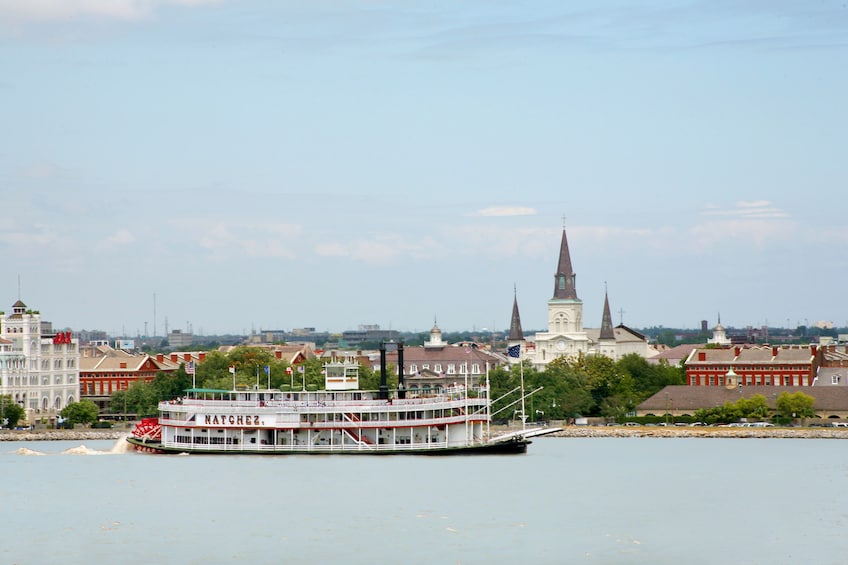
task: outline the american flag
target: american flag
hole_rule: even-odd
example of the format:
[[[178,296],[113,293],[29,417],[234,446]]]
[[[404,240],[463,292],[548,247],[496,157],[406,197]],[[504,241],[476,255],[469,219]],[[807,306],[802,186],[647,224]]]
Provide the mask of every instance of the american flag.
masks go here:
[[[190,375],[194,375],[195,373],[195,365],[193,361],[191,361],[186,364],[185,369],[186,374]]]

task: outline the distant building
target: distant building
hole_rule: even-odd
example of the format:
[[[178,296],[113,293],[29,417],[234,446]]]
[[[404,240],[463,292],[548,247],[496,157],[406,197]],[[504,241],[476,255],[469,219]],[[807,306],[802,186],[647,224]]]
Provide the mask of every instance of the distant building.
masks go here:
[[[79,344],[70,331],[53,332],[51,324],[42,321],[39,312],[30,310],[19,299],[12,307],[12,314],[0,313],[0,395],[8,395],[26,411],[26,421],[31,423],[38,418],[52,419],[70,403],[79,401]]]
[[[177,329],[170,332],[167,337],[169,347],[173,349],[177,349],[190,347],[193,343],[193,334],[189,332],[183,332]]]
[[[111,395],[116,392],[129,389],[135,383],[150,383],[159,372],[174,373],[184,361],[178,354],[173,354],[169,357],[161,354],[155,357],[145,354],[138,354],[104,345],[81,347],[79,376],[80,384],[80,397],[94,402],[102,410],[110,410]]]
[[[688,386],[812,386],[818,366],[817,357],[817,346],[760,346],[756,345],[719,348],[701,347],[694,349],[685,363],[686,377]]]
[[[656,353],[649,346],[647,337],[625,325],[613,326],[608,293],[605,293],[600,329],[583,329],[583,304],[576,292],[576,275],[573,270],[565,227],[563,229],[556,273],[553,297],[547,302],[548,314],[548,327],[546,332],[537,332],[531,339],[525,339],[521,328],[516,297],[514,302],[507,345],[509,349],[519,345],[519,357],[510,357],[510,362],[528,359],[537,369],[542,370],[553,360],[562,357],[574,359],[581,355],[603,355],[615,360],[631,353],[646,358]]]
[[[456,384],[463,384],[467,381],[470,386],[485,382],[487,372],[505,364],[506,357],[474,342],[463,342],[452,344],[443,340],[441,331],[437,324],[430,330],[430,338],[421,346],[404,346],[404,377],[406,389],[410,391],[437,390]],[[398,359],[398,351],[387,351],[386,360],[387,364],[394,364],[397,373]],[[374,368],[379,371],[379,362]]]

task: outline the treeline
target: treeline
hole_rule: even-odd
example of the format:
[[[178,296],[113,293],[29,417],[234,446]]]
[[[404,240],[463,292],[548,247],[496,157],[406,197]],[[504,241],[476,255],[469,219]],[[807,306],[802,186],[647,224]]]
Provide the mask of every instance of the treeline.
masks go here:
[[[522,373],[526,393],[542,388],[525,400],[524,407],[528,420],[566,420],[581,416],[594,417],[622,418],[635,410],[636,406],[666,386],[685,384],[683,368],[665,363],[651,364],[638,354],[629,354],[616,362],[604,356],[581,356],[575,360],[560,358],[551,361],[543,371],[536,370],[529,363],[495,369],[489,376],[493,399],[497,399],[493,409],[493,420],[513,419],[520,416],[520,392]]]

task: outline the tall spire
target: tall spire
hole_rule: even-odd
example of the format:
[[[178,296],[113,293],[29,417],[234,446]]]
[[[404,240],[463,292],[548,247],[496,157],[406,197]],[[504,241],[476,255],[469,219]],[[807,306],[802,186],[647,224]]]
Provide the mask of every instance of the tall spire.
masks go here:
[[[510,341],[523,341],[524,339],[517,302],[517,289],[514,289],[514,301],[511,319],[510,328],[508,339]]]
[[[565,227],[563,227],[562,238],[557,270],[555,277],[555,287],[553,299],[577,299],[576,288],[576,276],[573,272],[571,262]]]
[[[605,300],[600,334],[599,338],[602,340],[615,340],[615,335],[613,327],[607,291],[605,289]]]

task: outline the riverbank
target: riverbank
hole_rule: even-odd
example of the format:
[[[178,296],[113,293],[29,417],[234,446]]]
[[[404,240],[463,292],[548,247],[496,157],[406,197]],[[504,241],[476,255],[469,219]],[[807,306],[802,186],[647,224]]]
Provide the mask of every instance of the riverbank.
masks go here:
[[[102,440],[117,439],[127,434],[129,430],[115,429],[74,429],[72,430],[0,430],[0,441],[79,441]]]
[[[848,428],[791,428],[769,427],[765,428],[745,427],[657,427],[637,426],[633,427],[617,426],[566,426],[561,431],[553,433],[550,437],[578,438],[607,437],[641,437],[676,438],[683,437],[706,438],[774,438],[797,439],[848,439]]]

